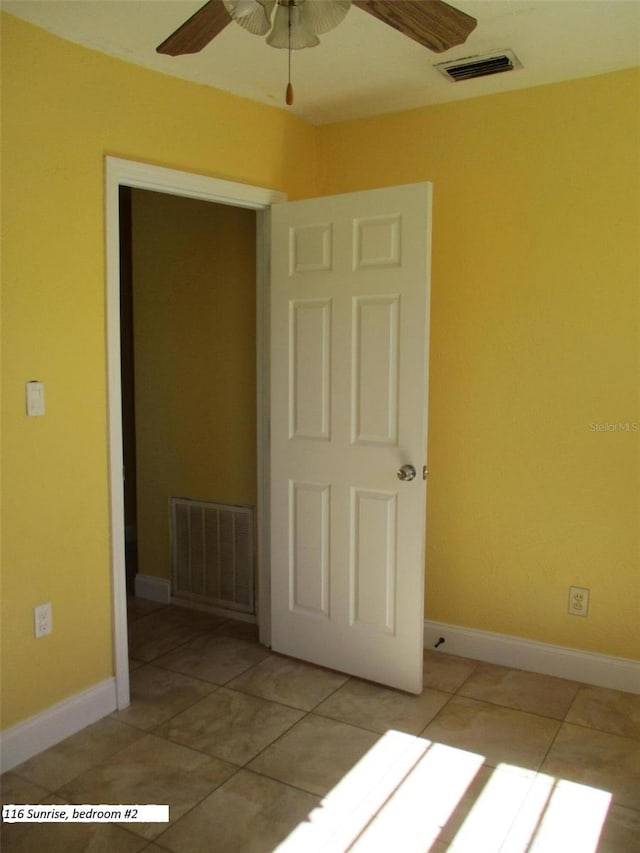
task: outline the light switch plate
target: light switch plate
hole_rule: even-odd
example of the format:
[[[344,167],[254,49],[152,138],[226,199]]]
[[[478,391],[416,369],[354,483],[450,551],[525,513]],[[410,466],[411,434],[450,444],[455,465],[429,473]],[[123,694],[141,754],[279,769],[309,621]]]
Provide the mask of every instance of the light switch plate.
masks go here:
[[[30,381],[26,383],[26,408],[28,416],[43,416],[45,413],[44,388],[43,383],[36,381]]]

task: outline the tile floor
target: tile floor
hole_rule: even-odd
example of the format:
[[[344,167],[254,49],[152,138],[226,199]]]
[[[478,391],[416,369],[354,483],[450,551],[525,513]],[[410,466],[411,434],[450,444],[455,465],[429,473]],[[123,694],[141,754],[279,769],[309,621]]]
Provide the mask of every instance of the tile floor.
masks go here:
[[[2,776],[2,803],[169,803],[171,824],[4,824],[1,832],[4,853],[46,851],[216,853],[281,850],[287,853],[309,853],[313,850],[481,853],[633,853],[640,850],[640,695],[613,691],[429,651],[424,656],[425,689],[419,697],[410,696],[274,654],[257,644],[255,627],[176,607],[133,599],[129,602],[132,706],[103,719]]]

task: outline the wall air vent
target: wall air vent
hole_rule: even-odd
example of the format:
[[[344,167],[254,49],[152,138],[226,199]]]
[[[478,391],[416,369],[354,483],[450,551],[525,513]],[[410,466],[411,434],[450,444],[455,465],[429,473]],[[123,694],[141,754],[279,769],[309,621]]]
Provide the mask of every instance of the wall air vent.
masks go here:
[[[252,507],[220,504],[182,498],[171,498],[172,580],[172,596],[177,599],[254,614],[254,551],[253,547],[254,511]]]
[[[452,82],[457,82],[515,70],[523,66],[511,50],[503,50],[488,55],[467,57],[457,60],[440,63],[434,66],[443,75]]]

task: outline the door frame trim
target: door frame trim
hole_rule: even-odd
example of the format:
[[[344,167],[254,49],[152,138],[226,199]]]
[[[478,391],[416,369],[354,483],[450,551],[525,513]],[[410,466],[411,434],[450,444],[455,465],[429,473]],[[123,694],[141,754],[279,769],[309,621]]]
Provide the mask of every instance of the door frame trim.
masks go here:
[[[110,546],[112,586],[112,619],[114,666],[118,709],[126,707],[130,700],[125,566],[125,538],[121,401],[120,304],[120,245],[119,190],[121,186],[143,189],[256,210],[256,335],[257,379],[257,464],[258,486],[257,503],[258,615],[261,642],[268,644],[270,640],[269,492],[269,211],[271,204],[287,201],[282,192],[136,161],[105,156],[106,324],[107,374],[108,461]]]

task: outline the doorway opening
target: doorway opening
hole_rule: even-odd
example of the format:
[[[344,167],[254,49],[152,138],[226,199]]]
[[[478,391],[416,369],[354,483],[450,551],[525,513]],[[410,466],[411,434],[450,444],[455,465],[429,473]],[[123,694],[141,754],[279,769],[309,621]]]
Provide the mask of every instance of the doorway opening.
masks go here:
[[[125,511],[123,420],[122,416],[123,396],[121,353],[121,299],[120,190],[124,187],[161,193],[186,199],[196,199],[255,211],[256,285],[255,289],[256,391],[257,452],[256,457],[256,502],[258,513],[256,541],[259,599],[257,609],[261,642],[268,644],[270,638],[268,540],[269,511],[268,432],[266,427],[268,408],[268,245],[269,209],[271,204],[286,200],[284,194],[270,190],[107,156],[106,164],[107,308],[107,334],[110,456],[109,460],[114,646],[117,707],[122,708],[129,704]]]
[[[253,541],[257,502],[256,333],[256,211],[248,209],[121,186],[120,195],[121,344],[125,535],[127,594],[148,598],[151,590],[168,599],[171,578],[171,598],[196,607],[221,607],[249,618],[254,615],[255,567]],[[180,513],[167,511],[180,498]]]

